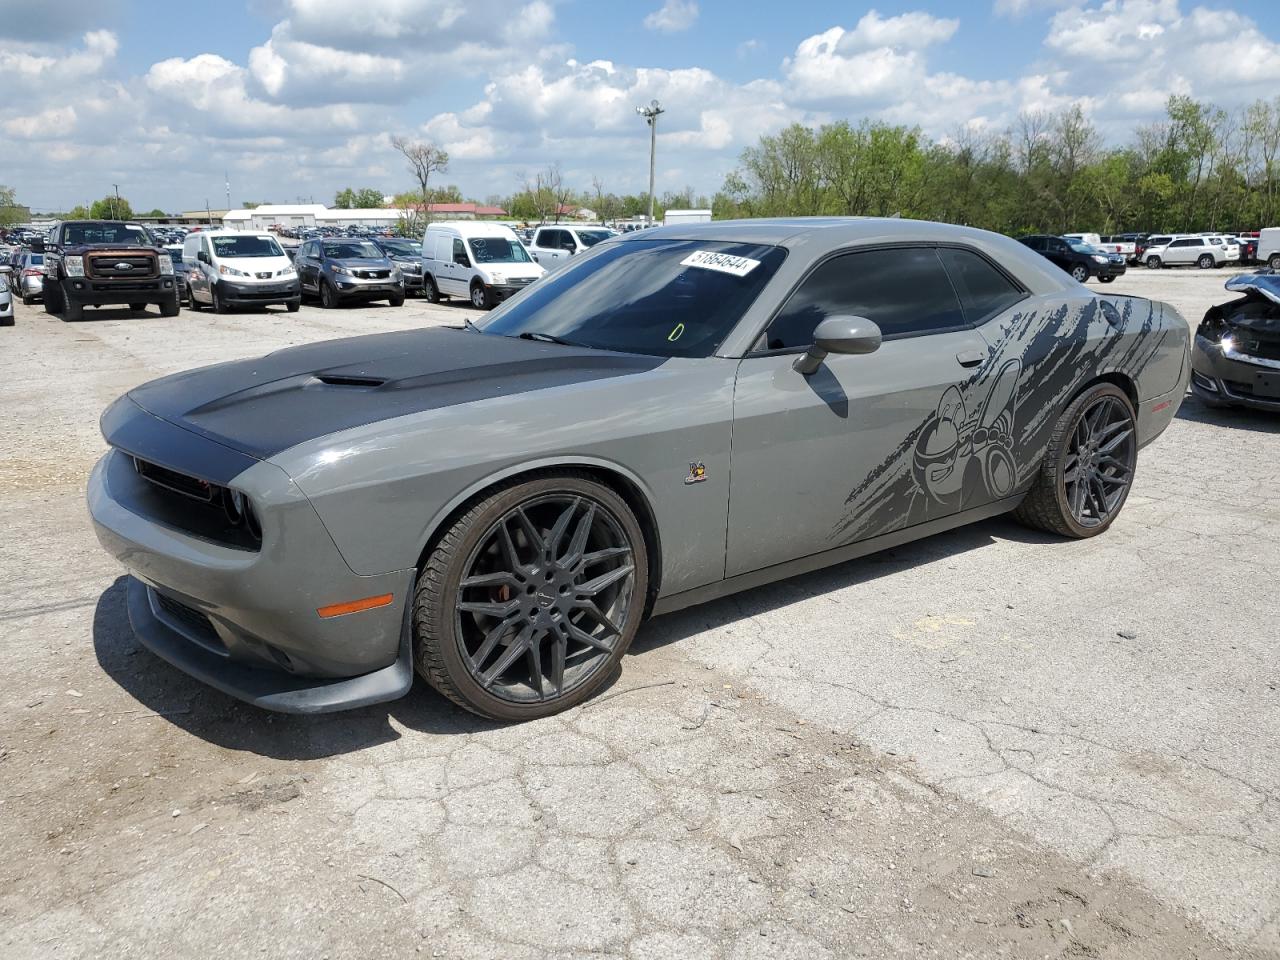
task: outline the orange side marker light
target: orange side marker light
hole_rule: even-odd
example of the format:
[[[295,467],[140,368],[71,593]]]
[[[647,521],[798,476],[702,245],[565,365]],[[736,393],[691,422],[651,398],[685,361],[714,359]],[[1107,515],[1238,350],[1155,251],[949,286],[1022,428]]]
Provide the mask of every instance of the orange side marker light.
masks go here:
[[[327,619],[378,608],[390,605],[394,599],[394,594],[389,593],[381,595],[374,596],[352,601],[334,604],[318,608],[317,612],[320,617]]]

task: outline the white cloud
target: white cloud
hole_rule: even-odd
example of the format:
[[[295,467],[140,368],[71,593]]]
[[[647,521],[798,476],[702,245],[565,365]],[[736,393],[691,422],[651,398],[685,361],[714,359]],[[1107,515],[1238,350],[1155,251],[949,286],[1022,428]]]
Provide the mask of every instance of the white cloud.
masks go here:
[[[644,17],[644,26],[649,29],[667,33],[680,32],[691,28],[698,18],[699,12],[698,4],[693,0],[664,0],[663,6]]]
[[[48,108],[37,113],[14,117],[3,122],[0,127],[7,134],[18,139],[35,140],[59,139],[74,133],[77,117],[75,110],[70,106]]]
[[[911,12],[882,19],[876,10],[871,10],[861,18],[853,29],[832,28],[839,33],[834,37],[838,50],[842,53],[888,48],[911,49],[922,49],[950,40],[959,27],[959,20],[938,18],[923,12]]]

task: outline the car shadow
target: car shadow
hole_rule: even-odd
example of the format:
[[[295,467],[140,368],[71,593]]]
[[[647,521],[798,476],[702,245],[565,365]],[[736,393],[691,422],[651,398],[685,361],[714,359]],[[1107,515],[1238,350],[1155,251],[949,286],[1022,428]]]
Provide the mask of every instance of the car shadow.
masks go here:
[[[396,701],[333,714],[302,716],[274,713],[251,706],[202,684],[141,647],[131,631],[126,608],[126,577],[121,576],[98,598],[93,617],[93,641],[96,658],[102,670],[142,707],[194,736],[221,747],[283,760],[310,760],[345,754],[397,740],[404,730],[437,735],[468,734],[501,728],[506,724],[482,719],[456,706],[416,677],[411,693]],[[657,618],[642,625],[629,653],[639,657],[696,634],[837,590],[940,561],[1008,539],[1045,544],[1066,544],[1059,538],[1029,530],[1005,518],[996,518]],[[623,672],[616,668],[597,698],[616,685]]]
[[[1280,415],[1242,407],[1210,407],[1193,394],[1189,394],[1179,409],[1177,419],[1216,426],[1267,433],[1280,432]]]

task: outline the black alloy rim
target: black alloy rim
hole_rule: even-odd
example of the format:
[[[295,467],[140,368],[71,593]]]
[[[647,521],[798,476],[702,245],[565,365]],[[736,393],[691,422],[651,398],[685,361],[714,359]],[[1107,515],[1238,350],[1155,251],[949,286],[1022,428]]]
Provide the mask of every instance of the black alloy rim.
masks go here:
[[[1070,512],[1077,523],[1086,528],[1098,526],[1108,521],[1123,502],[1133,478],[1136,455],[1135,429],[1133,419],[1126,406],[1115,397],[1105,396],[1090,404],[1077,420],[1064,465],[1063,482]]]
[[[635,570],[632,548],[617,518],[603,505],[590,498],[568,493],[554,493],[533,499],[510,510],[485,533],[465,565],[455,604],[457,641],[467,670],[480,687],[498,698],[517,703],[538,703],[566,696],[591,679],[611,658],[623,636],[635,589]]]

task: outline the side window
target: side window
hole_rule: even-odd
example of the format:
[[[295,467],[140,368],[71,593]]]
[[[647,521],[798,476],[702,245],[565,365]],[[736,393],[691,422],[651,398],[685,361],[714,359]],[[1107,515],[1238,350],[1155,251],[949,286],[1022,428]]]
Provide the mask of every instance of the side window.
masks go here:
[[[453,261],[457,264],[466,267],[471,266],[465,246],[461,238],[453,238]]]
[[[960,297],[966,318],[970,323],[977,324],[985,322],[1024,298],[1027,294],[989,262],[972,251],[957,249],[941,249],[939,254]]]
[[[546,247],[552,239],[551,235],[552,231],[546,230],[539,230],[535,236],[534,245],[540,247]]]
[[[1042,237],[1032,237],[1027,242],[1028,246],[1037,252],[1043,253],[1046,249],[1046,240]]]
[[[879,325],[885,339],[937,332],[964,327],[966,322],[957,296],[936,251],[930,248],[897,248],[840,255],[820,265],[801,285],[770,324],[766,336],[768,350],[809,347],[818,322],[831,316],[848,315],[867,317]]]
[[[1200,246],[1199,241],[1186,239],[1181,239],[1173,242],[1170,246],[1177,247],[1183,247]]]
[[[560,231],[560,244],[562,248],[568,251],[576,251],[579,245],[573,233],[569,231]]]

